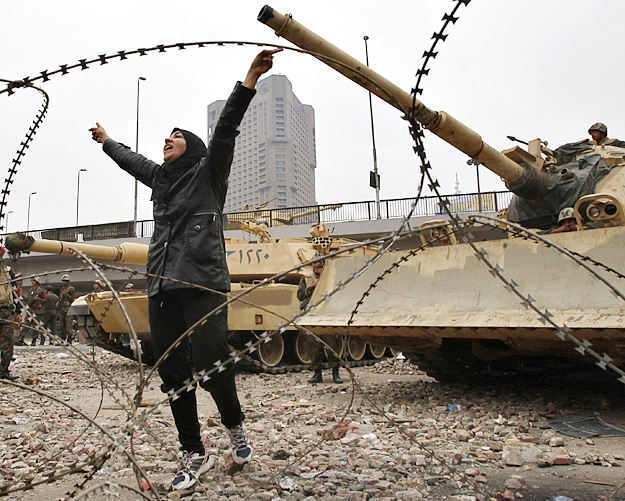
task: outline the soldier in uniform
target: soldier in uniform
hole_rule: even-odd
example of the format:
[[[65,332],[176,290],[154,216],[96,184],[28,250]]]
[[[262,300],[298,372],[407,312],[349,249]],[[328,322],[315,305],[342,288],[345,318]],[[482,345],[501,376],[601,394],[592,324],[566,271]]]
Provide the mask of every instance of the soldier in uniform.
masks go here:
[[[304,310],[308,305],[325,266],[325,260],[319,260],[313,264],[313,277],[303,276],[300,281],[297,293],[297,297],[300,301],[300,310]],[[326,350],[322,343],[315,343],[312,364],[314,374],[312,378],[307,381],[311,384],[323,382],[322,365],[326,357]],[[337,384],[342,384],[344,380],[340,379],[339,370],[340,361],[332,351],[327,350],[327,355],[333,376],[333,382]],[[324,336],[323,339],[332,347],[334,347],[333,338],[336,336]],[[314,259],[321,257],[321,254],[315,254]]]
[[[60,291],[59,297],[58,312],[60,320],[60,327],[61,331],[59,336],[63,341],[67,341],[71,345],[73,336],[72,334],[73,330],[71,327],[71,323],[68,319],[68,310],[72,303],[76,297],[76,293],[74,287],[70,285],[70,278],[69,274],[64,274],[61,278],[63,285]]]
[[[612,139],[608,138],[608,130],[606,125],[602,123],[595,123],[589,128],[588,132],[591,136],[594,141],[599,145],[608,146],[625,147],[625,142],[617,139]]]
[[[578,230],[577,219],[576,221],[574,209],[572,207],[568,207],[561,210],[559,214],[558,221],[559,226],[551,231],[550,234],[569,232]],[[586,225],[581,228],[586,230]]]
[[[101,280],[97,279],[95,280],[94,280],[92,293],[98,293],[103,292],[103,285]]]
[[[35,314],[37,319],[41,322],[43,322],[43,317],[44,305],[46,298],[44,289],[40,287],[40,277],[34,276],[31,281],[32,286],[27,297],[27,304]],[[38,331],[32,328],[36,325],[34,321],[30,321],[29,324],[31,328],[30,329],[33,332],[32,336],[31,345],[35,347],[38,336]],[[40,344],[44,346],[45,338],[45,334],[41,332]]]
[[[45,288],[46,292],[43,313],[43,327],[49,329],[51,335],[50,340],[50,344],[57,343],[56,334],[56,326],[58,314],[57,309],[59,298],[53,291],[52,285],[47,285]]]
[[[0,308],[0,379],[5,379],[11,381],[16,381],[18,377],[10,374],[9,367],[13,357],[14,349],[13,335],[14,325],[4,320],[14,320],[16,316],[15,306],[14,302],[7,298],[4,304]],[[11,268],[7,267],[11,279],[16,278]],[[13,295],[19,294],[19,292],[13,291]]]

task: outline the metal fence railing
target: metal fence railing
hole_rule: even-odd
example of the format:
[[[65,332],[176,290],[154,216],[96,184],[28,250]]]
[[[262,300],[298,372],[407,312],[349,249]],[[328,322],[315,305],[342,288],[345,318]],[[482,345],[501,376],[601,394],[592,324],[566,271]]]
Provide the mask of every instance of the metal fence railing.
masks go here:
[[[240,229],[239,222],[250,221],[257,223],[265,223],[269,227],[299,224],[335,223],[353,221],[378,220],[376,201],[364,201],[288,208],[251,210],[224,214],[224,230]],[[71,242],[136,237],[150,237],[154,230],[154,220],[142,220],[135,223],[131,221],[31,231],[26,232],[36,238],[62,240]],[[486,212],[498,211],[508,206],[513,194],[507,191],[493,191],[489,192],[450,195],[443,197],[448,201],[451,211],[457,213]],[[405,217],[414,203],[416,198],[380,200],[380,219],[391,219]],[[444,214],[437,196],[427,196],[419,199],[413,213],[415,217],[440,215]]]
[[[350,221],[362,221],[378,219],[376,203],[372,200],[362,202],[351,202],[340,204],[322,205],[276,209],[265,209],[230,213],[224,214],[228,221],[224,229],[238,229],[240,221],[264,222],[269,227],[294,224],[336,223]],[[448,200],[451,211],[457,213],[464,213],[488,211],[498,211],[507,207],[513,194],[507,191],[495,191],[491,192],[451,195],[443,197]],[[414,203],[416,198],[380,200],[380,219],[389,219],[405,217]],[[438,197],[432,196],[419,198],[413,216],[430,216],[443,214]]]

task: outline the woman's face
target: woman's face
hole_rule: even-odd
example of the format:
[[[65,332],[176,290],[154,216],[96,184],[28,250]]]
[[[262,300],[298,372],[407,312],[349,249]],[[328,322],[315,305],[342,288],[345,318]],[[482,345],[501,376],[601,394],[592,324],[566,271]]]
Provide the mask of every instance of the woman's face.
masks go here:
[[[178,159],[186,150],[186,141],[181,131],[175,131],[170,137],[165,139],[165,144],[163,152],[164,156],[164,163],[171,163]]]

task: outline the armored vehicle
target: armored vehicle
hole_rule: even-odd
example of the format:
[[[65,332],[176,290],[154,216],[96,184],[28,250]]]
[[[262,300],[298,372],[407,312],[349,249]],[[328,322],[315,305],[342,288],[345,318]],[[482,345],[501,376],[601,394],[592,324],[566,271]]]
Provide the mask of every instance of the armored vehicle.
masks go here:
[[[285,332],[272,336],[268,342],[262,342],[255,353],[263,369],[307,364],[311,362],[314,339],[287,322],[298,312],[300,304],[296,294],[300,278],[313,272],[311,266],[302,266],[317,254],[345,250],[341,256],[350,257],[362,254],[374,254],[376,249],[354,245],[358,242],[330,237],[322,222],[311,228],[312,239],[286,238],[276,241],[259,225],[248,222],[247,227],[260,236],[258,244],[242,239],[226,239],[226,251],[231,280],[230,298],[241,297],[230,304],[228,320],[230,331],[229,340],[235,347],[242,348],[250,341],[254,341],[260,333],[285,325]],[[111,291],[89,294],[79,298],[72,304],[69,314],[79,316],[79,326],[87,332],[92,341],[108,350],[132,358],[136,358],[129,336],[130,328],[124,312]],[[91,258],[144,266],[147,260],[148,245],[131,243],[109,246],[41,239],[37,240],[18,233],[7,237],[6,246],[12,253],[31,252],[71,255],[75,248]],[[147,294],[143,292],[118,292],[119,296],[142,346],[142,360],[152,364]],[[344,345],[350,360],[361,363],[368,353],[370,360],[384,357],[385,347],[369,346],[358,338],[354,338]],[[339,351],[343,351],[342,336]],[[270,283],[260,284],[265,279]]]
[[[369,342],[392,346],[418,359],[422,366],[440,376],[442,372],[466,374],[467,368],[509,364],[524,355],[577,358],[611,368],[625,380],[625,373],[619,368],[625,361],[625,313],[622,248],[625,243],[624,213],[625,193],[625,149],[586,141],[568,144],[551,151],[539,139],[529,142],[527,150],[517,146],[501,153],[485,143],[478,134],[445,112],[431,110],[424,104],[294,20],[265,5],[257,18],[280,36],[300,47],[398,109],[411,121],[412,128],[425,128],[503,178],[515,197],[501,218],[475,216],[471,222],[503,228],[497,240],[474,242],[465,225],[450,213],[456,224],[446,220],[428,230],[440,244],[442,234],[447,245],[424,246],[422,250],[395,252],[372,262],[365,256],[330,261],[312,298],[319,305],[301,322],[316,334],[347,334]],[[557,225],[561,210],[573,210],[577,231],[549,234]],[[321,300],[328,291],[335,291],[330,301]]]

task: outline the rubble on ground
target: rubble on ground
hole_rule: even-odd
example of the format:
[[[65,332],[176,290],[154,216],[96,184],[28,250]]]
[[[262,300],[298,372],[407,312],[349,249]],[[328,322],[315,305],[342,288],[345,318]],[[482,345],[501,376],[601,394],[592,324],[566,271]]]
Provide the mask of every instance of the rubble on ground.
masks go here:
[[[214,405],[205,393],[199,397],[202,431],[208,451],[220,458],[216,466],[201,478],[214,500],[358,500],[367,499],[394,500],[435,499],[444,491],[451,499],[476,500],[481,491],[502,493],[500,499],[517,499],[533,487],[525,478],[529,472],[578,467],[601,468],[622,466],[623,454],[602,452],[599,438],[590,443],[559,435],[543,425],[546,419],[565,409],[558,402],[514,394],[503,395],[434,383],[430,378],[413,377],[421,372],[406,360],[391,359],[355,371],[364,389],[376,405],[359,393],[349,408],[351,385],[308,385],[304,373],[275,375],[261,374],[237,376],[239,394],[256,449],[254,461],[235,474],[227,474],[229,442]],[[130,442],[123,438],[129,429],[129,407],[121,392],[134,397],[138,380],[137,365],[113,354],[99,351],[84,356],[105,369],[111,379],[99,379],[88,365],[71,357],[59,357],[60,351],[28,349],[18,350],[12,372],[30,380],[29,387],[53,395],[58,402],[28,390],[3,385],[0,394],[0,489],[35,482],[71,468],[78,471],[56,482],[7,495],[8,500],[59,498],[94,468],[93,460],[116,440],[124,443],[124,451],[130,453]],[[147,429],[140,427],[134,431],[133,457],[166,499],[180,499],[180,493],[166,492],[176,468],[177,436],[169,408],[153,406],[161,397],[158,378],[154,376],[144,394]],[[116,451],[95,474],[92,483],[108,478],[132,486],[138,485],[126,455]],[[85,413],[110,435],[106,434],[63,402]],[[185,499],[207,498],[199,488]],[[498,486],[494,480],[503,470],[506,474]],[[375,405],[387,414],[381,417]],[[107,390],[118,396],[116,401]]]

